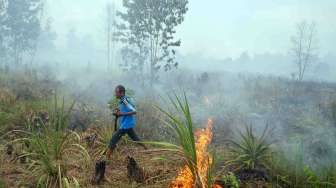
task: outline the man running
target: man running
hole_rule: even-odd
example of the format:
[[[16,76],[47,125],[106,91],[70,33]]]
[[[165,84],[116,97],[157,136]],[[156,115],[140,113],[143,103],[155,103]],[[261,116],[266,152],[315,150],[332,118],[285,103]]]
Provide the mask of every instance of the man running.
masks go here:
[[[109,143],[108,150],[106,154],[107,158],[107,159],[111,160],[113,150],[115,149],[116,145],[123,135],[127,134],[134,141],[139,142],[140,140],[133,129],[136,123],[136,111],[135,106],[131,101],[125,94],[125,87],[121,85],[118,85],[115,89],[115,97],[120,100],[119,101],[119,107],[113,114],[115,117],[120,119],[119,122],[119,128],[113,135]],[[141,143],[139,143],[140,145],[146,149],[147,149],[145,145]]]

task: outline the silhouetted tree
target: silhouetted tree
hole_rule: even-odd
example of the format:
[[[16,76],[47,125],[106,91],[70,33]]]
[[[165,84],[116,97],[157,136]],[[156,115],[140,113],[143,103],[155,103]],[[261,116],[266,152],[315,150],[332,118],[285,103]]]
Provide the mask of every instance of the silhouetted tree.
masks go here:
[[[7,53],[6,53],[8,49],[6,45],[5,38],[6,40],[6,35],[8,34],[6,28],[5,23],[7,16],[7,11],[8,1],[6,0],[0,0],[0,65],[3,65],[3,61],[4,63],[6,56],[7,58]]]
[[[164,70],[167,71],[174,67],[177,67],[178,64],[175,60],[176,47],[180,46],[181,41],[175,39],[174,34],[176,33],[175,28],[184,21],[184,16],[188,10],[187,5],[189,0],[123,0],[123,5],[126,10],[125,13],[118,12],[118,16],[122,21],[118,28],[119,28],[118,36],[120,41],[127,46],[123,48],[124,54],[132,54],[131,57],[138,59],[139,66],[142,66],[147,63],[149,64],[149,80],[152,85],[158,78],[158,72],[163,65]]]
[[[291,39],[292,43],[292,47],[290,51],[291,53],[294,57],[294,62],[298,69],[297,71],[297,75],[295,75],[299,81],[303,81],[304,75],[307,69],[317,58],[317,53],[316,34],[317,30],[316,29],[316,25],[313,23],[302,22],[298,24],[297,25],[297,29],[296,33]]]
[[[116,14],[116,10],[115,5],[113,2],[112,4],[108,3],[106,6],[106,34],[107,60],[107,68],[110,69],[114,60],[115,60],[114,55],[115,57],[114,51],[115,53],[115,40],[113,40],[114,35],[115,31],[115,26],[116,18],[115,20]]]

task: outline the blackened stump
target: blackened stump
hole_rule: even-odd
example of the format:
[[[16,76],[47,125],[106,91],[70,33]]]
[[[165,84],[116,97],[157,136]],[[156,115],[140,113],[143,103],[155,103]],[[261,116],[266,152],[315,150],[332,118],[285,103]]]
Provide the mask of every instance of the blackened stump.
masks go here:
[[[134,181],[138,183],[142,183],[145,182],[145,177],[144,172],[138,165],[133,157],[127,156],[127,163],[128,161],[127,168],[127,172],[128,178],[131,182]]]
[[[92,180],[92,183],[95,184],[99,184],[103,181],[105,174],[106,165],[106,161],[104,160],[100,160],[96,162],[95,167],[95,174]]]

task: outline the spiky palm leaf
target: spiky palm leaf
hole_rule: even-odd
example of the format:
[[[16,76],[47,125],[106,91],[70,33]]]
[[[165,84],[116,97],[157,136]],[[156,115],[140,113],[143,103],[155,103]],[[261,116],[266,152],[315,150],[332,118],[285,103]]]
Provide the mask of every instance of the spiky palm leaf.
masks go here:
[[[272,151],[270,147],[272,143],[267,141],[268,131],[268,127],[265,128],[261,136],[257,137],[254,133],[251,126],[246,126],[244,133],[239,131],[239,136],[238,140],[229,140],[229,148],[230,156],[231,160],[227,161],[227,165],[234,166],[236,170],[245,169],[268,168],[268,163],[270,159]]]

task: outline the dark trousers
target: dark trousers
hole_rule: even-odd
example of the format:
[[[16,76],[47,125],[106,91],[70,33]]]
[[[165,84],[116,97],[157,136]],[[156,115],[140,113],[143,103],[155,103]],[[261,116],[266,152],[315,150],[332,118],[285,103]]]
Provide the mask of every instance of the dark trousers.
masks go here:
[[[116,146],[116,145],[123,135],[124,136],[126,134],[134,141],[140,141],[139,137],[138,137],[133,129],[134,128],[131,128],[127,129],[120,129],[115,132],[112,137],[109,143],[109,149],[114,150]],[[139,144],[143,146],[145,145],[141,144]]]

